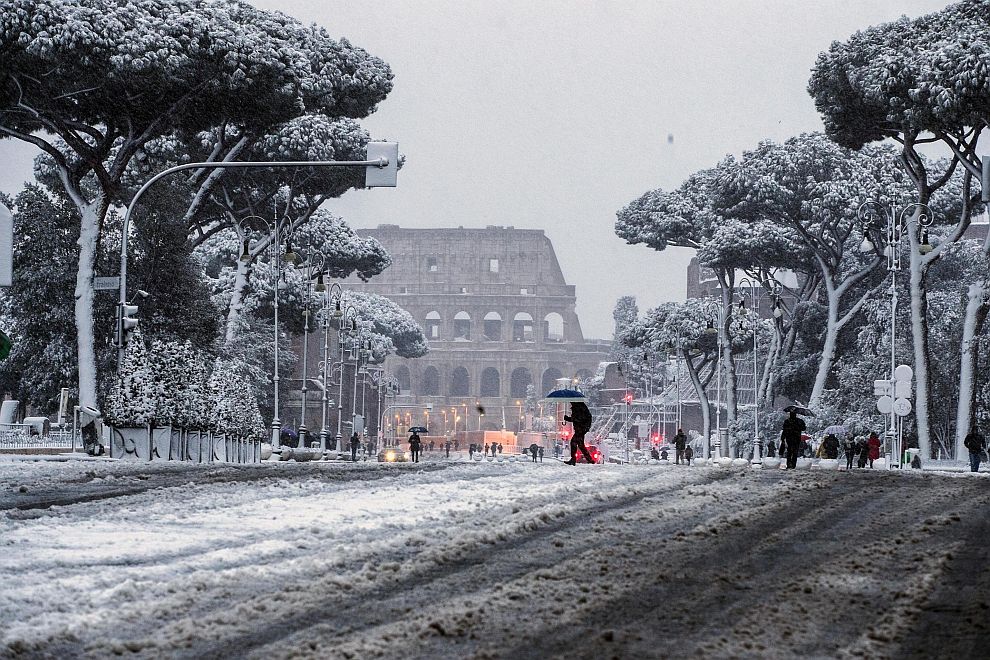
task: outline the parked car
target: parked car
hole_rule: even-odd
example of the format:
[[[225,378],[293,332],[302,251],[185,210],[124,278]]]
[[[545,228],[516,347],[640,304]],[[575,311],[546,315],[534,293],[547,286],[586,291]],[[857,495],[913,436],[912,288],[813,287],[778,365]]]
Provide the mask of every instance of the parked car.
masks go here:
[[[378,462],[385,462],[394,463],[401,462],[410,462],[410,454],[398,447],[384,447],[378,454]]]

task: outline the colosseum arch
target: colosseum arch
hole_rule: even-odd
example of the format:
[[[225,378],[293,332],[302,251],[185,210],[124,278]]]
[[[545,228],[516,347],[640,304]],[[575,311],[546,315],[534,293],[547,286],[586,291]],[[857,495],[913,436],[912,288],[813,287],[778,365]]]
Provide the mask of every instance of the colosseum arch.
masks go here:
[[[467,369],[463,367],[456,367],[451,374],[450,388],[449,390],[450,396],[470,396],[470,378]]]
[[[484,338],[489,341],[500,341],[502,333],[502,316],[497,312],[492,311],[487,313],[484,317],[484,326],[483,330]]]
[[[558,312],[550,312],[544,317],[543,324],[543,331],[544,341],[550,343],[560,343],[564,341],[564,319]]]
[[[498,397],[501,395],[500,388],[500,375],[497,369],[493,367],[487,367],[481,372],[480,389],[480,397]]]
[[[399,366],[395,372],[395,376],[398,382],[399,393],[403,395],[407,395],[411,393],[411,378],[409,369],[405,366]]]
[[[439,340],[441,337],[441,325],[442,321],[441,316],[438,311],[430,311],[425,318],[425,325],[424,329],[428,340]]]
[[[512,339],[515,342],[530,342],[534,341],[533,330],[533,317],[528,313],[524,312],[520,312],[515,315],[513,320]]]
[[[469,313],[465,311],[459,311],[454,318],[454,341],[469,341],[471,338],[471,318]]]
[[[439,372],[435,366],[429,366],[423,371],[422,380],[422,386],[419,394],[427,396],[438,396],[441,394],[440,389],[440,377]]]
[[[518,367],[512,372],[510,382],[510,396],[516,398],[523,398],[527,396],[527,389],[532,383],[532,378],[528,369],[524,367]]]
[[[562,373],[558,369],[551,367],[544,371],[542,378],[542,393],[545,394],[551,391],[555,388],[557,379],[562,378]]]

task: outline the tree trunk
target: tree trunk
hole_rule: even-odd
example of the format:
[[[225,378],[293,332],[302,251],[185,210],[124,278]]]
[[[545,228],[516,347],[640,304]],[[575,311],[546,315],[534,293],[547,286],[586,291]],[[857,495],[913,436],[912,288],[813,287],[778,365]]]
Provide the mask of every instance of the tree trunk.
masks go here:
[[[77,332],[77,352],[79,383],[79,405],[98,408],[97,393],[97,372],[95,350],[93,305],[94,301],[94,271],[99,235],[100,211],[103,205],[102,197],[80,208],[81,217],[79,238],[77,242],[80,248],[77,266],[74,312]]]
[[[724,387],[725,391],[725,401],[727,412],[727,422],[734,422],[737,418],[738,411],[736,386],[737,386],[736,370],[733,358],[729,327],[732,321],[732,313],[733,309],[732,300],[732,282],[728,281],[721,287],[724,320],[719,329],[722,349],[722,367],[725,379]]]
[[[930,419],[930,392],[928,344],[927,296],[923,286],[927,267],[922,264],[922,259],[915,244],[914,227],[909,225],[910,302],[912,337],[914,357],[915,399],[915,413],[920,455],[926,459],[931,458]]]
[[[687,368],[688,374],[699,400],[702,415],[703,427],[703,450],[704,458],[708,458],[710,453],[711,418],[710,405],[705,389],[701,382],[698,372],[693,362],[689,357],[686,350],[681,349],[680,355]]]
[[[967,451],[962,443],[975,422],[976,384],[977,376],[976,372],[978,355],[978,338],[988,311],[987,298],[989,280],[983,282],[973,283],[969,286],[967,301],[963,324],[963,333],[961,343],[959,390],[956,417],[955,443],[955,458],[959,460],[966,457]]]
[[[836,294],[833,287],[828,286],[826,291],[828,300],[827,322],[824,341],[821,353],[820,361],[808,407],[813,410],[818,407],[835,358],[837,339],[840,329],[838,317],[839,298]]]
[[[244,296],[250,276],[252,266],[252,262],[248,262],[238,259],[236,273],[228,309],[225,334],[225,344],[230,345],[236,337],[242,321],[242,315],[244,300]]]

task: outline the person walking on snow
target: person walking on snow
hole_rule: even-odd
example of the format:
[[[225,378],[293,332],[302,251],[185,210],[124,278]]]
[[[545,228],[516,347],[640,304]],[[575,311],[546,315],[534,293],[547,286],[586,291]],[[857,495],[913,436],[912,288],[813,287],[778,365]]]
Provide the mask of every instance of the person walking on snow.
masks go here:
[[[796,411],[792,410],[789,416],[783,423],[782,427],[781,440],[786,443],[787,449],[787,469],[795,469],[799,450],[801,443],[801,435],[806,429],[806,425],[804,421],[798,417]]]
[[[876,432],[872,432],[867,442],[869,467],[872,469],[874,461],[880,459],[880,452],[881,442]]]
[[[357,455],[360,445],[360,440],[358,432],[354,432],[350,439],[351,457],[353,462],[357,462]]]
[[[675,464],[680,464],[683,458],[686,445],[686,437],[682,429],[678,429],[678,430],[674,437],[675,453]]]
[[[420,436],[415,432],[410,436],[409,443],[412,458],[412,462],[419,462],[420,455],[422,447],[422,442]]]
[[[686,465],[690,465],[693,458],[693,449],[690,444],[684,449],[684,457]]]
[[[964,440],[964,446],[969,450],[970,464],[972,472],[978,472],[983,453],[987,447],[987,443],[984,435],[980,433],[976,427],[974,426],[967,435]]]
[[[843,441],[843,449],[846,460],[846,469],[850,471],[853,467],[853,463],[856,456],[858,454],[859,438],[854,438],[850,436]]]
[[[594,462],[584,442],[585,436],[591,427],[593,419],[589,409],[585,403],[579,401],[571,402],[571,415],[565,415],[563,420],[572,422],[574,433],[570,440],[570,459],[567,464],[572,465],[576,465],[576,461],[577,451],[580,450],[588,463],[590,464]]]
[[[538,455],[540,464],[541,463],[543,462],[544,453],[544,449],[541,445],[538,449]]]

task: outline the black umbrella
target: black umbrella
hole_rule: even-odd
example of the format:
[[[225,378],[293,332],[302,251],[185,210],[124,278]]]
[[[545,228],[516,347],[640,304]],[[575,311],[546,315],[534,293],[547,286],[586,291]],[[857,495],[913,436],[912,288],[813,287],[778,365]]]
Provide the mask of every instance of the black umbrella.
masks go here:
[[[418,426],[414,426],[409,429],[408,433],[412,434],[415,433],[424,433],[424,434],[428,433],[428,429],[426,427]]]
[[[808,409],[802,406],[792,404],[785,407],[783,412],[794,412],[799,415],[803,416],[807,416],[816,417],[815,413]]]

